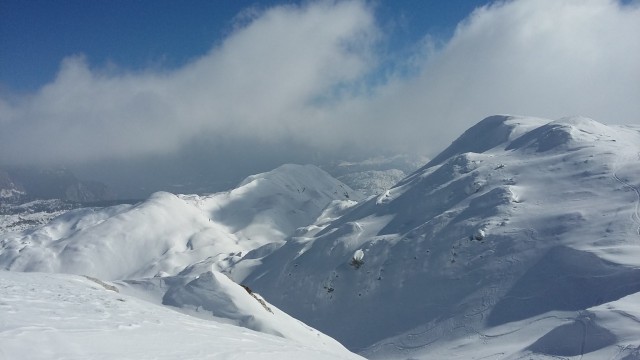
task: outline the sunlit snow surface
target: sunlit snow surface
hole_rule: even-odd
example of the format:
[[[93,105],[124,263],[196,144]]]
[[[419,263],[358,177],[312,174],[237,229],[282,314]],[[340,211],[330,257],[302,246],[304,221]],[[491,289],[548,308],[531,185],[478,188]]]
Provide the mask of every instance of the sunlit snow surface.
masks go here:
[[[157,359],[217,359],[355,359],[359,357],[337,347],[328,347],[320,343],[314,346],[214,321],[196,318],[116,292],[108,290],[91,280],[80,276],[60,274],[25,273],[0,271],[0,359],[12,360],[17,359],[43,360],[68,359]]]

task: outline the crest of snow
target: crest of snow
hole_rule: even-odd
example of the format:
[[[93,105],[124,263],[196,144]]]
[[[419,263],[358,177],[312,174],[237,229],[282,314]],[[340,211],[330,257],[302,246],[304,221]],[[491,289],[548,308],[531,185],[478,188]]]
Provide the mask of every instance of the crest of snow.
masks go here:
[[[274,306],[265,301],[258,293],[253,292],[250,288],[240,286],[225,275],[215,271],[207,271],[197,274],[197,267],[179,275],[156,278],[120,281],[115,283],[122,293],[134,296],[156,304],[168,306],[180,312],[203,319],[236,325],[264,333],[281,337],[312,346],[323,346],[327,349],[345,350],[338,342],[286,314]]]

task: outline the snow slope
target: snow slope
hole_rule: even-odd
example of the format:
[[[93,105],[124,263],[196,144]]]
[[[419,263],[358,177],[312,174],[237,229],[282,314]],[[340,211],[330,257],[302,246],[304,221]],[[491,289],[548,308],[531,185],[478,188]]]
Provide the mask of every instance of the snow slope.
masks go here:
[[[162,314],[173,323],[183,318],[182,313],[227,326],[234,325],[287,339],[297,344],[288,350],[275,351],[273,357],[306,353],[307,349],[323,349],[319,358],[331,358],[330,354],[350,358],[350,353],[338,342],[282,312],[247,287],[242,287],[217,270],[225,270],[243,255],[264,255],[280,246],[297,227],[308,224],[320,215],[327,205],[352,201],[343,199],[359,197],[352,190],[314,166],[285,165],[270,172],[249,177],[233,190],[208,196],[181,195],[159,192],[140,204],[72,210],[33,230],[0,234],[0,265],[7,270],[33,272],[68,273],[89,276],[100,284],[104,280],[121,280],[115,284],[122,292],[160,307],[164,306],[173,310]],[[113,346],[123,335],[110,337],[104,332],[116,325],[107,320],[101,324],[95,335],[87,334],[84,321],[79,320],[69,329],[46,324],[55,330],[27,330],[27,336],[35,336],[43,331],[52,333],[52,342],[46,344],[42,353],[28,353],[23,358],[74,357],[83,358],[83,354],[108,358],[139,357],[122,349],[106,350],[102,347],[91,348],[91,342],[105,335]],[[43,323],[41,317],[50,307],[67,306],[60,318],[79,316],[73,313],[73,300],[65,296],[66,292],[83,291],[57,284],[55,289],[48,288],[45,298],[37,298],[38,294],[25,294],[34,297],[33,303],[46,303],[32,310],[28,307],[21,308],[24,328]],[[251,343],[253,335],[234,330],[215,330],[210,335],[227,338],[230,345],[245,341]],[[135,312],[123,305],[114,307],[109,317],[141,318],[151,322],[155,313]],[[65,277],[52,277],[39,273],[21,278],[10,273],[2,273],[6,278],[29,282],[28,287],[37,292],[33,284]],[[154,329],[133,334],[135,339],[124,343],[134,346],[131,341],[152,342]],[[8,331],[7,340],[16,342],[15,350],[7,350],[9,355],[20,354],[19,347],[30,343],[15,338]],[[263,344],[258,342],[250,357],[261,358],[258,351],[272,352],[270,343]],[[223,352],[223,358],[244,358],[244,352],[240,347],[235,354]],[[59,338],[73,347],[69,352],[53,343]],[[185,351],[186,356],[208,355],[201,346],[194,352]],[[177,352],[168,352],[167,358],[184,358]],[[0,312],[0,323],[11,321]],[[74,341],[75,332],[87,337]],[[194,319],[186,323],[188,333],[196,331],[189,328]],[[49,302],[70,303],[66,305],[45,304]],[[163,354],[161,345],[153,354]],[[173,329],[164,333],[168,341]],[[199,344],[203,336],[194,336]],[[287,348],[288,343],[274,342]]]
[[[293,318],[267,302],[259,295],[247,287],[242,287],[220,272],[214,271],[208,271],[198,274],[193,273],[185,275],[156,278],[119,281],[115,283],[121,292],[160,305],[165,305],[177,311],[196,317],[239,326],[264,333],[281,337],[311,346],[321,346],[326,349],[333,349],[337,352],[345,351],[344,347],[336,341],[299,321]]]
[[[494,115],[473,126],[432,161],[382,195],[359,204],[332,221],[316,224],[266,257],[246,277],[245,282],[278,307],[370,358],[549,358],[556,357],[636,359],[640,350],[639,295],[640,291],[640,127],[607,126],[583,117],[552,120]],[[356,250],[364,251],[363,264],[352,261]]]
[[[361,358],[342,349],[319,342],[314,346],[215,321],[198,319],[108,289],[95,281],[77,275],[10,272],[0,271],[0,356],[1,360],[26,359],[137,359],[217,359],[356,359]]]
[[[130,279],[178,273],[188,266],[206,259],[223,267],[239,255],[268,244],[280,244],[298,227],[308,225],[318,216],[326,205],[337,199],[358,198],[356,193],[315,166],[284,165],[270,172],[251,176],[231,191],[208,196],[178,195],[161,192],[153,194],[148,200],[136,205],[122,205],[98,209],[78,209],[64,214],[44,226],[25,232],[0,234],[0,267],[8,270],[58,272],[88,275],[107,280]]]

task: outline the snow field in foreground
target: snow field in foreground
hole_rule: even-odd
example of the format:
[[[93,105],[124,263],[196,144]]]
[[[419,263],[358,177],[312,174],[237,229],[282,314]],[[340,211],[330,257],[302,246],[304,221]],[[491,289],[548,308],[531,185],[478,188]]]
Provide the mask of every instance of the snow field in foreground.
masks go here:
[[[356,359],[361,358],[346,351],[328,350],[321,346],[314,347],[286,339],[210,320],[205,320],[182,314],[165,307],[156,305],[106,289],[100,284],[81,276],[58,274],[0,272],[0,360],[27,359],[35,360],[74,359],[167,359],[223,359]]]

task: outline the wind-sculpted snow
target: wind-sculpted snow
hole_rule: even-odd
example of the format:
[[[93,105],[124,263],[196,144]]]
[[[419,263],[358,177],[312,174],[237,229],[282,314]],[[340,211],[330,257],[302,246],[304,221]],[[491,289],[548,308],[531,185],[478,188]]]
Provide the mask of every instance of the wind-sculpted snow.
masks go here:
[[[640,348],[640,324],[620,314],[579,331],[587,310],[610,304],[640,292],[640,220],[638,216],[640,177],[640,132],[635,127],[607,126],[586,118],[568,118],[555,121],[498,115],[481,121],[425,166],[384,193],[355,206],[338,218],[309,227],[313,230],[292,239],[264,259],[246,277],[245,282],[277,306],[370,358],[471,358],[512,356],[582,356],[586,358],[621,358]],[[360,248],[363,252],[362,264],[353,267],[352,256]],[[640,308],[625,302],[623,312],[631,314]],[[566,335],[564,347],[555,345]],[[573,344],[582,340],[591,344]]]

